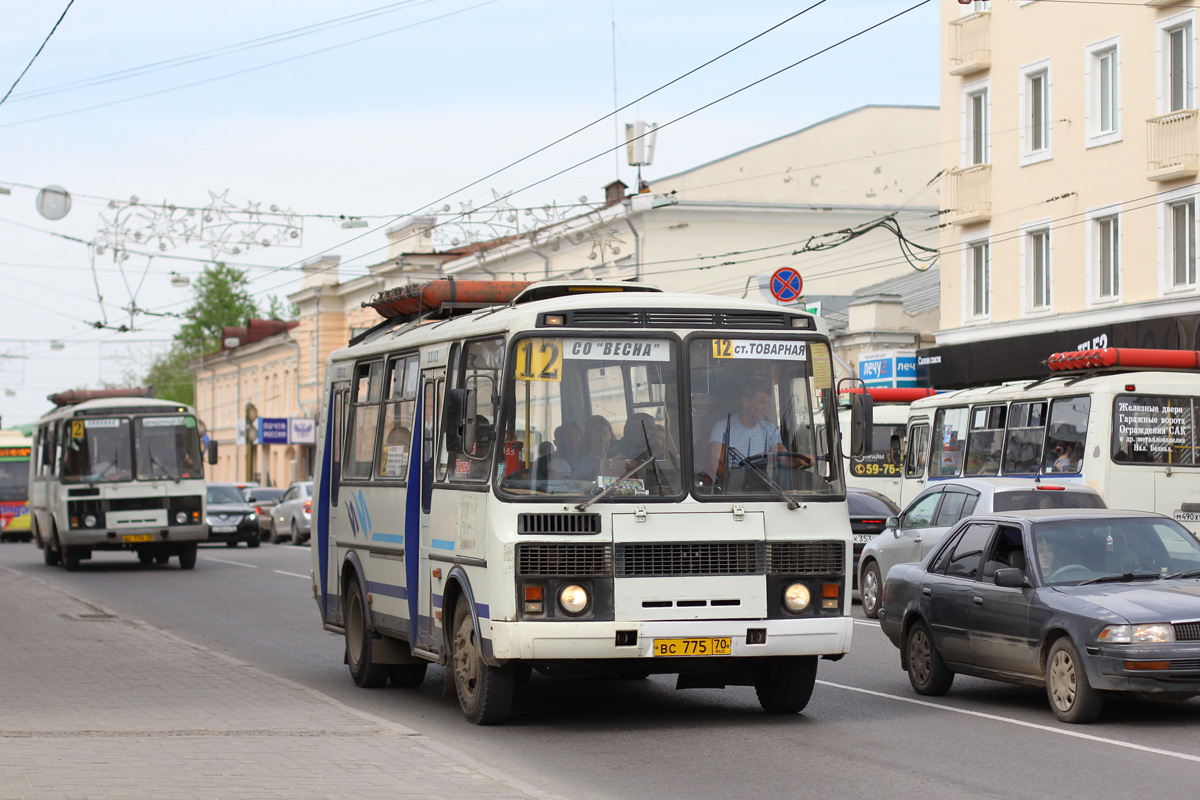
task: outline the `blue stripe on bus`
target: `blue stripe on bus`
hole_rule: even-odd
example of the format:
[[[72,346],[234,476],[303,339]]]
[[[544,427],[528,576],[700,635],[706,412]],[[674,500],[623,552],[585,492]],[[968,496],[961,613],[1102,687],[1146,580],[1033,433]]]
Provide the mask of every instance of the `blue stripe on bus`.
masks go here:
[[[386,596],[393,597],[403,600],[408,599],[408,593],[406,587],[377,582],[367,581],[367,588],[369,592]]]
[[[318,551],[319,570],[322,599],[321,603],[323,619],[327,622],[330,618],[328,588],[328,550],[330,491],[332,460],[331,442],[334,437],[333,419],[335,402],[335,394],[331,389],[327,412],[326,436],[323,443],[324,449],[321,455],[321,479],[318,489],[316,546]]]
[[[371,538],[373,540],[393,543],[404,544],[405,540],[405,534],[394,534],[372,533]]]
[[[431,596],[431,604],[434,608],[441,609],[443,606],[443,596],[435,594]]]
[[[421,475],[423,435],[415,435],[421,428],[413,424],[414,432],[407,479],[408,489],[405,494],[404,524],[403,543],[405,550],[404,562],[406,582],[408,586],[419,587],[419,561],[420,523]],[[409,618],[414,623],[410,641],[416,643],[420,640],[418,620],[418,592],[414,591],[408,598]],[[423,404],[425,394],[423,387],[418,391],[414,420],[424,420]]]
[[[490,608],[488,604],[476,603],[475,607],[478,617],[490,619]],[[434,608],[443,609],[443,596],[435,594],[431,598],[431,603]]]
[[[455,550],[455,544],[452,540],[434,539],[430,541],[433,548],[445,550]]]

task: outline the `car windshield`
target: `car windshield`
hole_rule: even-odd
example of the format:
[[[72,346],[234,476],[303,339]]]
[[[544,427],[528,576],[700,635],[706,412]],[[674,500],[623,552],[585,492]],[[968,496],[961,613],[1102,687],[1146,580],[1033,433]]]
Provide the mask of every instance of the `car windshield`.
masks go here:
[[[133,457],[130,431],[131,421],[125,417],[72,418],[66,422],[62,470],[62,482],[115,482],[133,480]]]
[[[502,449],[498,459],[498,486],[502,494],[526,497],[555,496],[591,497],[613,486],[604,499],[632,496],[681,496],[683,489],[680,442],[679,360],[676,342],[662,336],[637,335],[626,337],[593,336],[554,338],[523,338],[515,341],[503,423]]]
[[[1015,491],[996,492],[993,498],[993,510],[997,512],[1021,510],[1083,508],[1107,508],[1100,495],[1090,492],[1049,489],[1039,490],[1031,489]]]
[[[210,504],[237,504],[241,505],[245,504],[245,500],[235,487],[229,486],[210,485],[206,487],[207,489],[207,502]]]
[[[833,394],[831,355],[827,343],[815,341],[695,338],[689,342],[688,356],[693,454],[692,484],[698,495],[765,499],[782,493],[840,495],[845,491],[834,440],[836,405]]]
[[[1033,539],[1043,583],[1048,585],[1075,584],[1105,580],[1156,578],[1200,568],[1200,542],[1185,528],[1172,520],[1148,518],[1101,518],[1044,522],[1033,525]]]
[[[277,501],[284,493],[284,489],[255,489],[249,493],[249,501],[261,503]]]

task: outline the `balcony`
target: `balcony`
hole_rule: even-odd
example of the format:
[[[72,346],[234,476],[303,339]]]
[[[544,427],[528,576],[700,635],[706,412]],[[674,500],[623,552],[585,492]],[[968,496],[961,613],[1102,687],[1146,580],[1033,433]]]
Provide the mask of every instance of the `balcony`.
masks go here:
[[[949,61],[949,71],[951,75],[962,76],[989,69],[991,65],[990,30],[990,12],[983,11],[970,14],[951,21],[951,53]]]
[[[953,170],[948,175],[948,209],[947,222],[958,225],[968,225],[990,221],[992,207],[990,178],[991,164],[978,164]]]
[[[1163,182],[1195,176],[1200,170],[1200,150],[1197,132],[1197,110],[1179,110],[1147,120],[1148,169],[1147,180]]]

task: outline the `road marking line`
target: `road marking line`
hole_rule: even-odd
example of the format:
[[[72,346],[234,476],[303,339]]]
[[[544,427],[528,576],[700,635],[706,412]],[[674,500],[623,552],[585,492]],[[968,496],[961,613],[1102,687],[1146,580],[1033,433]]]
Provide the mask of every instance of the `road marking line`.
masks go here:
[[[1200,756],[1176,752],[1054,727],[972,710],[956,708],[927,701],[818,680],[817,683],[826,686],[926,707],[1010,724],[1046,732],[1089,741],[1200,763]]]
[[[274,570],[275,573],[290,576],[306,579],[306,580],[312,577],[309,575],[300,574],[281,570]]]
[[[855,619],[853,624],[880,628],[880,623],[876,621],[866,620],[861,620]]]
[[[220,563],[238,566],[252,568],[258,568],[257,565],[249,564],[241,562],[206,556],[204,559]]]

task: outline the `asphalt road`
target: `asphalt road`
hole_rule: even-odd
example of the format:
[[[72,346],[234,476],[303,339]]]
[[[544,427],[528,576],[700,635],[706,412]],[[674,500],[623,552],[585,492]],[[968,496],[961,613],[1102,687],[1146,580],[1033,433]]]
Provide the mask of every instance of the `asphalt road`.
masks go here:
[[[463,720],[454,697],[443,695],[444,671],[434,667],[417,690],[355,688],[342,661],[343,640],[322,630],[309,583],[309,548],[265,545],[257,549],[202,546],[196,570],[184,573],[175,566],[143,568],[131,554],[98,553],[75,573],[44,566],[35,546],[9,543],[0,547],[0,563],[61,585],[74,594],[304,684],[352,706],[408,726],[554,794],[577,799],[783,797],[859,798],[920,796],[931,798],[1058,796],[1104,798],[1191,796],[1200,778],[1200,699],[1172,705],[1124,697],[1110,701],[1097,725],[1071,726],[1056,722],[1042,691],[961,677],[947,696],[929,701],[914,694],[899,666],[898,652],[857,606],[853,653],[840,662],[821,662],[813,699],[803,715],[780,717],[762,714],[752,688],[675,691],[673,676],[636,680],[548,680],[537,675],[518,694],[510,723],[482,729]]]

